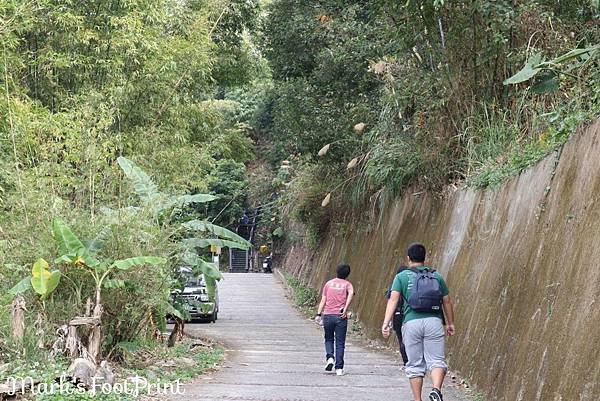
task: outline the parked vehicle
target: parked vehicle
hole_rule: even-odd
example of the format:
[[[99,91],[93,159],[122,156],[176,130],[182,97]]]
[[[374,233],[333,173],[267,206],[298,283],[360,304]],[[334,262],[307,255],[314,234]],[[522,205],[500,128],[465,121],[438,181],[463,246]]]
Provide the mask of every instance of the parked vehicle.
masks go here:
[[[265,273],[272,273],[272,257],[270,256],[268,256],[263,259],[263,263],[262,265],[264,274]]]
[[[189,321],[209,321],[214,323],[218,319],[219,303],[218,288],[216,288],[214,297],[211,297],[207,289],[204,275],[194,275],[190,268],[182,268],[181,271],[182,278],[186,281],[182,290],[174,290],[171,295],[175,301],[183,306],[189,316]]]

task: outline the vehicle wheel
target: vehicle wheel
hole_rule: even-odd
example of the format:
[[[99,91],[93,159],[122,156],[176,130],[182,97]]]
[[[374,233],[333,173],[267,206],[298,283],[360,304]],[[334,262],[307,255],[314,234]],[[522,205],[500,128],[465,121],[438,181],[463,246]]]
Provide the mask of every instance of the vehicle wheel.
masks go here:
[[[218,312],[215,311],[211,316],[211,321],[212,323],[216,323],[216,321],[218,318]]]

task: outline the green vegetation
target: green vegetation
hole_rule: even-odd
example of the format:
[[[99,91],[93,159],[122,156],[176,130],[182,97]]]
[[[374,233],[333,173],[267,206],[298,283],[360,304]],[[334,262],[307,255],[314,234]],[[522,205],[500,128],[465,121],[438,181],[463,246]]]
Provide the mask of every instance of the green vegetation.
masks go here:
[[[115,373],[120,381],[133,377],[142,377],[152,384],[160,383],[164,385],[178,381],[185,382],[218,365],[223,357],[223,349],[218,347],[214,348],[195,347],[193,341],[185,341],[172,348],[158,347],[154,344],[145,346],[134,344],[130,346],[130,351],[123,355],[122,367]],[[53,363],[43,359],[22,358],[14,361],[8,369],[2,372],[0,378],[17,377],[15,378],[35,377],[42,383],[49,385],[58,377],[66,371],[70,362],[62,358],[57,358]],[[121,394],[103,394],[99,391],[95,394],[79,394],[75,397],[58,394],[46,394],[38,395],[36,399],[46,401],[86,400],[90,399],[103,401],[134,400],[132,396]]]
[[[265,158],[276,168],[283,159],[293,163],[285,203],[296,205],[290,215],[306,225],[308,243],[318,242],[330,224],[347,214],[380,207],[409,187],[439,190],[450,182],[465,182],[479,188],[496,185],[524,170],[565,142],[581,124],[599,115],[600,92],[598,2],[584,0],[570,2],[490,0],[460,1],[417,0],[335,1],[303,2],[280,0],[269,2],[261,46],[272,68],[273,86],[269,91],[261,121],[261,136],[268,145]]]
[[[442,0],[311,1],[279,0],[133,0],[128,2],[36,0],[0,0],[0,287],[0,361],[20,361],[41,376],[78,356],[126,363],[128,343],[161,348],[166,315],[173,315],[179,335],[186,315],[184,303],[171,299],[171,291],[181,287],[181,266],[205,276],[211,297],[221,273],[209,260],[208,246],[249,247],[232,229],[246,207],[264,205],[257,241],[274,247],[301,240],[315,249],[332,226],[345,233],[354,228],[339,223],[346,215],[365,216],[411,187],[439,189],[455,181],[482,188],[499,184],[560,147],[580,125],[598,116],[600,96],[598,1],[503,0],[446,1]],[[319,294],[288,278],[300,308],[313,308]],[[59,340],[64,327],[68,333],[68,347]]]
[[[474,396],[473,400],[476,401],[486,401],[486,399],[484,395],[480,393],[476,393]]]
[[[135,346],[131,351],[127,351],[125,367],[128,376],[136,375],[142,377],[154,378],[163,382],[172,382],[178,380],[184,381],[192,379],[208,369],[214,368],[223,358],[223,350],[221,347],[207,348],[194,346],[193,340],[187,340],[171,348],[161,347],[157,348],[153,346]],[[193,364],[189,361],[185,364],[177,363],[180,358],[189,358],[197,362]]]
[[[237,0],[182,1],[174,0],[137,0],[126,2],[87,1],[83,2],[0,0],[0,284],[5,290],[0,300],[0,364],[20,364],[36,377],[49,377],[79,356],[98,363],[105,359],[126,366],[124,344],[138,343],[159,356],[168,313],[179,322],[187,315],[183,304],[171,300],[171,291],[181,286],[180,269],[184,265],[205,276],[210,294],[221,277],[218,267],[208,262],[208,246],[248,247],[246,242],[228,229],[248,200],[245,164],[254,158],[249,112],[254,106],[250,97],[236,96],[242,87],[252,91],[256,81],[267,74],[264,61],[255,55],[251,34],[258,21],[258,1]],[[214,362],[216,351],[199,352],[197,363],[186,371],[193,375]]]
[[[287,284],[292,291],[295,304],[303,314],[311,317],[314,316],[315,310],[320,298],[318,291],[317,291],[302,284],[302,282],[288,273],[284,273]]]

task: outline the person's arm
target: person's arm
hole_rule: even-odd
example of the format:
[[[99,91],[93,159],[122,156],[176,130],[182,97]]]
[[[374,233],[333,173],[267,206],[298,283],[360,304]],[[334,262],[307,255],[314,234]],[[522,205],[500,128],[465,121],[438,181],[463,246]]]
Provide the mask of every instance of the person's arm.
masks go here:
[[[348,308],[353,298],[354,294],[353,286],[348,289],[347,295],[347,299],[341,316],[344,320],[347,316],[347,314]]]
[[[442,305],[446,322],[446,332],[449,337],[455,334],[454,317],[453,304],[449,296],[445,295],[442,300],[443,301]]]
[[[324,308],[326,304],[327,299],[325,294],[323,294],[319,305],[318,308],[317,312],[317,316],[319,316],[321,315]]]
[[[322,320],[322,313],[324,308],[326,304],[327,299],[325,293],[324,291],[319,305],[317,311],[317,313],[314,319],[317,324],[321,324]]]
[[[401,293],[392,289],[389,299],[387,303],[385,315],[383,325],[381,330],[384,338],[388,338],[390,334],[391,323],[399,301]]]

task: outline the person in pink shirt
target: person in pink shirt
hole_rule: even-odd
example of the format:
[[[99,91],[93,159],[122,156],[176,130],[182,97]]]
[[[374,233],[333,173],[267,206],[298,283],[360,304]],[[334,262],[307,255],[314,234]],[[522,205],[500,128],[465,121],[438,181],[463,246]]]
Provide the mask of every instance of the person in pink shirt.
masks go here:
[[[327,282],[323,288],[322,297],[317,313],[316,320],[323,323],[325,338],[326,362],[325,371],[332,371],[334,364],[337,376],[343,375],[344,361],[345,342],[347,330],[347,311],[354,294],[353,285],[345,279],[350,275],[350,266],[346,264],[341,264],[337,269],[337,277]],[[335,357],[334,354],[334,343],[335,345]]]

